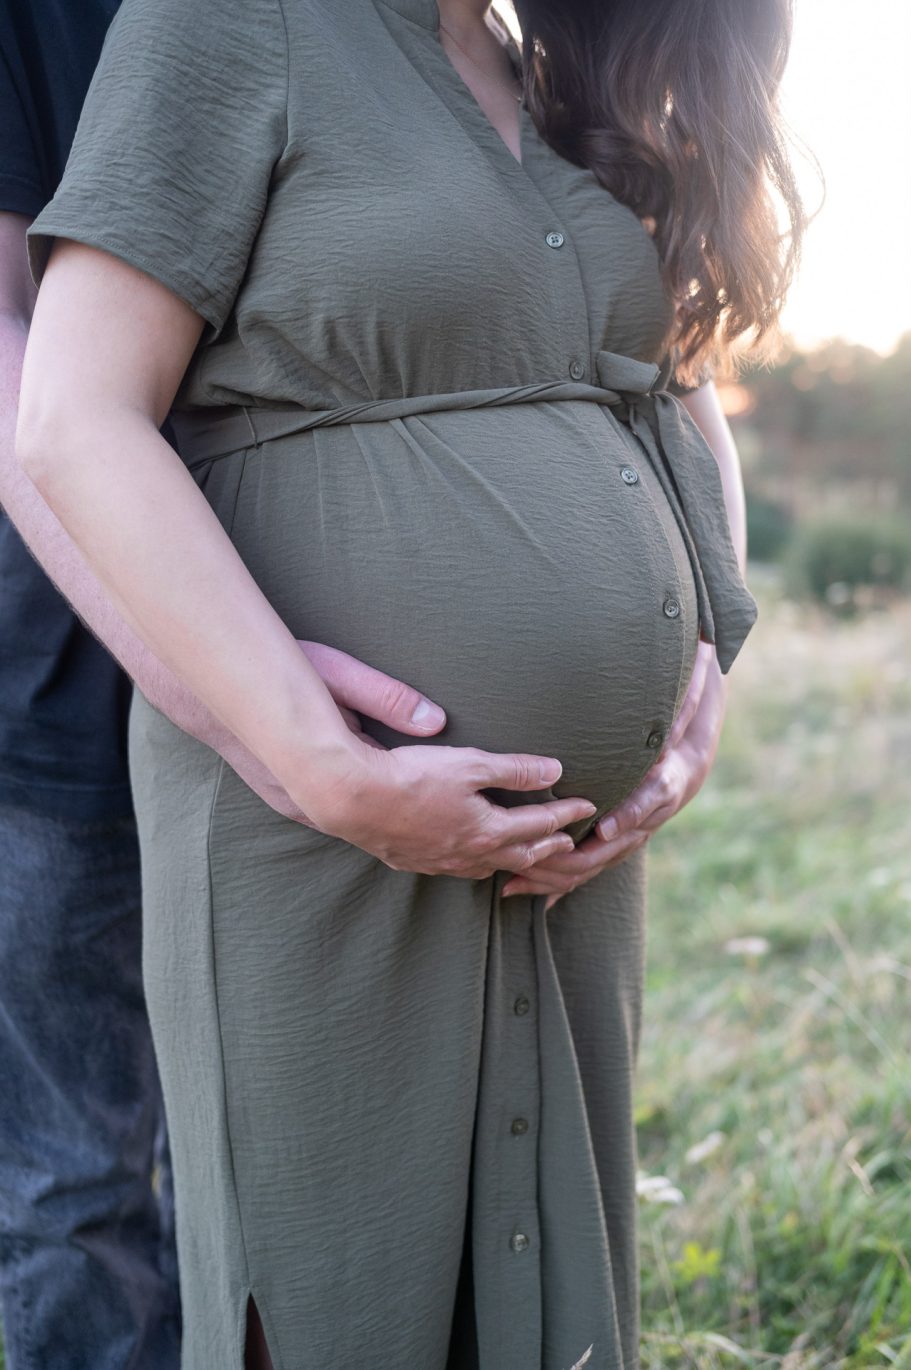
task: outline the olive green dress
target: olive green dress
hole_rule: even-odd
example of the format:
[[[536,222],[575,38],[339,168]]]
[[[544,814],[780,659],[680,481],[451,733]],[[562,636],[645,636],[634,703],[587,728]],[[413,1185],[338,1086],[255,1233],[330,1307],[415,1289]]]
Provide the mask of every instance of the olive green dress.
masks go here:
[[[591,796],[602,814],[636,786],[653,762],[685,695],[701,626],[727,671],[757,611],[735,563],[716,462],[668,384],[662,344],[670,316],[654,244],[633,213],[544,142],[523,105],[520,164],[486,117],[439,44],[436,0],[126,0],[111,26],[60,189],[29,232],[31,267],[38,280],[54,234],[101,246],[163,282],[203,315],[207,326],[177,396],[174,420],[180,451],[262,590],[297,637],[330,643],[416,686],[449,711],[439,743],[558,755],[565,766],[556,794]],[[276,1370],[363,1366],[383,1370],[568,1370],[592,1345],[591,1370],[633,1370],[638,1346],[635,1163],[631,1099],[643,977],[645,848],[580,887],[545,916],[543,898],[499,898],[506,873],[478,881],[395,872],[356,847],[279,817],[210,750],[179,731],[136,694],[131,722],[131,761],[143,856],[146,988],[173,1143],[187,1370],[239,1370],[248,1295],[258,1303]],[[388,746],[409,741],[368,723]]]

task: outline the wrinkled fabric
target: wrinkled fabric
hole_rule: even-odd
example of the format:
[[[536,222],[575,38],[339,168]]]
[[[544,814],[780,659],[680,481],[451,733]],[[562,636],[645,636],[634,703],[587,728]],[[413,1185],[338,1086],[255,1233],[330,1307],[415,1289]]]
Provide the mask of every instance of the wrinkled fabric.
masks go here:
[[[716,462],[676,397],[664,346],[671,315],[654,243],[631,211],[545,143],[522,105],[520,166],[441,49],[435,0],[303,0],[248,8],[238,0],[126,0],[111,31],[60,192],[31,228],[29,253],[37,279],[53,234],[72,236],[118,255],[180,295],[207,323],[171,414],[180,454],[263,594],[295,636],[329,643],[413,685],[447,709],[447,728],[427,744],[556,755],[564,770],[550,794],[590,796],[598,812],[569,830],[579,840],[648,774],[687,695],[701,630],[728,670],[756,612],[737,570]],[[129,751],[143,859],[146,991],[165,1092],[177,1194],[185,1370],[240,1369],[247,1296],[254,1296],[276,1368],[367,1364],[381,1370],[567,1370],[591,1347],[592,1370],[634,1370],[639,1354],[633,1089],[641,1010],[646,902],[645,848],[544,910],[544,898],[501,898],[506,872],[476,881],[395,872],[358,848],[279,817],[206,747],[184,735],[135,694]],[[363,727],[384,746],[417,745],[367,717]]]
[[[595,360],[600,387],[562,381],[496,390],[416,396],[373,401],[322,411],[257,408],[204,408],[175,415],[174,423],[184,457],[191,470],[210,459],[237,451],[250,444],[330,425],[388,421],[413,415],[547,400],[582,399],[611,406],[624,405],[632,431],[646,447],[686,544],[697,589],[697,603],[704,639],[715,645],[721,670],[726,674],[758,614],[755,600],[744,584],[731,540],[718,465],[700,430],[666,389],[666,377],[658,366],[601,350]]]

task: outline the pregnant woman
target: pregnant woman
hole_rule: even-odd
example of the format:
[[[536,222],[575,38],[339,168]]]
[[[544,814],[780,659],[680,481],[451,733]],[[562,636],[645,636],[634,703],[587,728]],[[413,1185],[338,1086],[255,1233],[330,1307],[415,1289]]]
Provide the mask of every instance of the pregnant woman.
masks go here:
[[[521,47],[481,0],[126,0],[111,26],[60,189],[29,230],[30,261],[40,289],[22,380],[20,458],[128,624],[276,780],[288,802],[271,807],[219,756],[135,695],[130,753],[143,855],[146,990],[172,1135],[187,1370],[372,1366],[376,1370],[566,1370],[587,1353],[597,1370],[629,1370],[638,1363],[635,1166],[631,1097],[642,983],[645,849],[609,861],[595,826],[644,781],[685,709],[698,709],[697,661],[727,673],[756,615],[734,548],[718,462],[674,390],[699,381],[740,334],[769,335],[796,252],[799,209],[777,134],[773,101],[788,40],[785,0],[521,1]],[[429,744],[342,713],[295,640],[323,642],[409,683],[447,710],[447,727]],[[795,226],[781,241],[766,186],[775,182]],[[171,409],[180,456],[157,433]]]

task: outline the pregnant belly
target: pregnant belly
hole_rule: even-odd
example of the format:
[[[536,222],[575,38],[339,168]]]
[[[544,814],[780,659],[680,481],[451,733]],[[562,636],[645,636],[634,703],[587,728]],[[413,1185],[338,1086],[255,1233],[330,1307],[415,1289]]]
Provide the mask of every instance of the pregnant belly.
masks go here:
[[[269,442],[258,450],[212,463],[203,486],[257,582],[296,637],[329,643],[417,687],[447,710],[448,726],[435,742],[557,756],[565,768],[554,793],[587,796],[604,812],[628,794],[648,770],[683,700],[695,657],[698,630],[695,589],[683,541],[642,445],[608,410],[591,403],[565,400],[318,429]],[[413,741],[365,718],[365,727],[387,746]]]

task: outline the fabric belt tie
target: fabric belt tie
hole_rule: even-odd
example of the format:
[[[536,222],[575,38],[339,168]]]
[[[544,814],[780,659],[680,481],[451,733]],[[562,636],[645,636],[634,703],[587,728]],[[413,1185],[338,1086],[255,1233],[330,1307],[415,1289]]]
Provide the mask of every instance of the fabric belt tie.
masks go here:
[[[477,409],[540,401],[587,400],[614,409],[643,445],[678,523],[693,570],[703,636],[715,646],[721,671],[727,673],[758,615],[757,603],[743,581],[731,537],[720,473],[715,457],[689,413],[666,388],[669,368],[603,350],[596,354],[597,384],[557,381],[520,386],[371,400],[325,410],[309,410],[299,406],[229,406],[171,411],[170,420],[181,457],[191,470],[209,461],[268,441],[320,427],[392,420],[436,412]]]

